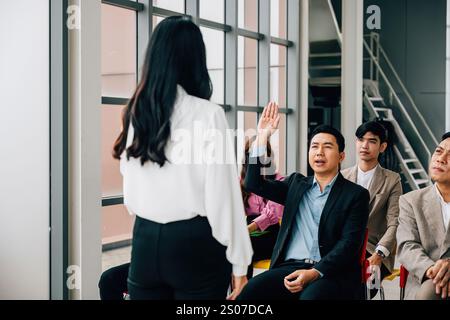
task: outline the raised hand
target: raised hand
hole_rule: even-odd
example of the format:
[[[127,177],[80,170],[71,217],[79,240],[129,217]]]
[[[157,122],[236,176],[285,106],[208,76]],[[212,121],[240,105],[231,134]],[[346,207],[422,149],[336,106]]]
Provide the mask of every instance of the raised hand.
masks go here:
[[[259,121],[258,126],[258,136],[264,140],[269,139],[271,135],[273,135],[278,128],[280,120],[279,109],[278,105],[274,102],[270,102],[264,109],[263,113]]]

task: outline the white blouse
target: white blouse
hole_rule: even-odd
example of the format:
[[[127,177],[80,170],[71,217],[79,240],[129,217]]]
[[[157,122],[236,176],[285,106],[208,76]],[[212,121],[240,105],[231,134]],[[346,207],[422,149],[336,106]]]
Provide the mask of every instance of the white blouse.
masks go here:
[[[230,134],[223,109],[209,101],[188,95],[181,86],[178,86],[177,96],[171,121],[171,136],[166,147],[166,156],[169,161],[161,168],[157,163],[147,162],[142,166],[139,159],[131,158],[127,161],[125,152],[121,155],[120,170],[123,176],[124,202],[130,214],[135,214],[142,218],[163,224],[190,219],[199,216],[207,217],[215,239],[227,248],[226,257],[233,266],[233,273],[236,277],[245,275],[253,253],[246,223],[244,207],[240,188],[235,155],[233,146],[234,136]],[[127,147],[131,145],[134,135],[134,129],[130,123],[127,141]]]

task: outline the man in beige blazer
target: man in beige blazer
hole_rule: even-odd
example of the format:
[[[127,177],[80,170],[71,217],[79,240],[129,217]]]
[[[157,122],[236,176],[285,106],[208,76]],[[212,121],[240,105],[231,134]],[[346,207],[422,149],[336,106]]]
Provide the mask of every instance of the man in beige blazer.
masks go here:
[[[444,135],[441,142],[433,154],[429,168],[429,174],[435,184],[424,189],[411,192],[400,198],[400,206],[399,225],[397,233],[398,251],[398,261],[410,271],[406,287],[406,299],[432,300],[444,299],[450,297],[450,228],[449,224],[450,216],[450,132]]]
[[[369,190],[370,196],[369,208],[370,212],[368,224],[369,235],[367,247],[367,256],[371,266],[377,266],[380,273],[380,281],[392,272],[394,265],[396,245],[396,233],[398,224],[399,204],[399,198],[402,194],[402,190],[401,179],[399,174],[381,167],[378,160],[381,153],[385,151],[387,147],[387,132],[383,125],[376,121],[371,121],[363,124],[356,130],[356,148],[359,155],[359,160],[357,165],[342,171],[343,176],[349,180],[358,184]],[[378,291],[374,290],[371,295],[374,296]]]

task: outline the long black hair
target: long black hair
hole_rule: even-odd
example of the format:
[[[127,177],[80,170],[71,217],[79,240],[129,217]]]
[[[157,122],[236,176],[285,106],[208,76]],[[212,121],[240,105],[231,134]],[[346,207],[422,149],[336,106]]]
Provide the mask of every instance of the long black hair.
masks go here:
[[[164,151],[171,134],[171,119],[177,95],[177,85],[179,85],[190,95],[209,100],[212,94],[212,84],[207,70],[205,45],[199,27],[192,22],[190,18],[179,16],[174,16],[165,19],[159,23],[154,32],[148,46],[142,71],[142,78],[136,90],[124,111],[122,122],[123,128],[115,143],[113,154],[114,158],[119,159],[125,150],[128,161],[132,157],[140,160],[142,165],[149,161],[156,163],[161,167],[168,161]],[[134,129],[134,138],[132,144],[126,149],[127,137],[130,121]]]

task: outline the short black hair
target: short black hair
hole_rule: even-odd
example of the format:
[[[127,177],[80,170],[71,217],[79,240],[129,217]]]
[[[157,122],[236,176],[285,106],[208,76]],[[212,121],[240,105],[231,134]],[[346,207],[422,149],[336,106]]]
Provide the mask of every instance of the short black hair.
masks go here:
[[[369,121],[364,123],[360,126],[358,128],[355,133],[356,137],[360,139],[363,138],[366,133],[370,132],[375,135],[379,137],[381,143],[387,142],[388,137],[386,128],[378,121],[376,120],[372,120],[374,121]]]
[[[310,139],[310,145],[312,140],[316,135],[317,135],[321,133],[326,133],[334,136],[338,145],[339,151],[340,153],[344,151],[345,149],[345,139],[339,130],[327,125],[321,125],[317,127],[316,127],[311,134]]]
[[[445,133],[442,137],[441,142],[447,139],[448,138],[450,138],[450,132]]]

